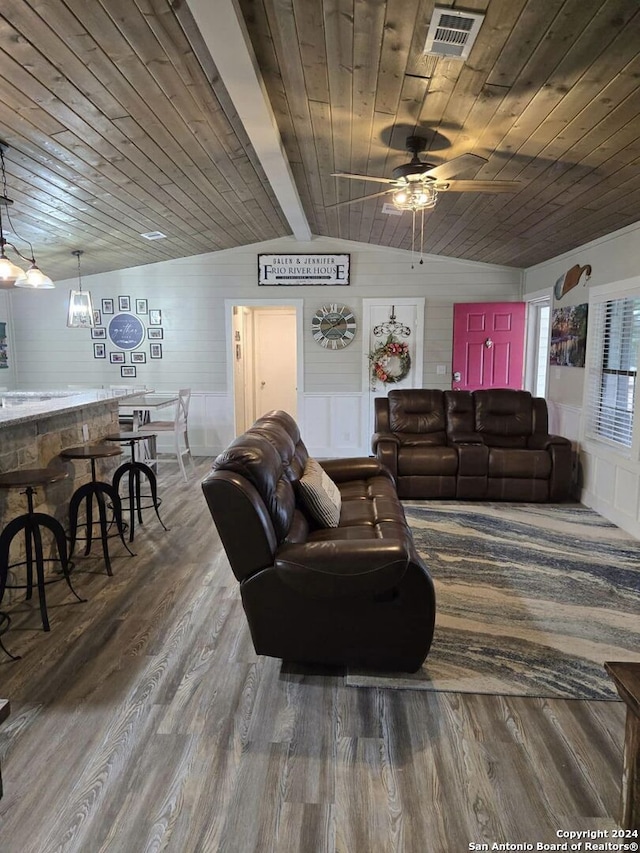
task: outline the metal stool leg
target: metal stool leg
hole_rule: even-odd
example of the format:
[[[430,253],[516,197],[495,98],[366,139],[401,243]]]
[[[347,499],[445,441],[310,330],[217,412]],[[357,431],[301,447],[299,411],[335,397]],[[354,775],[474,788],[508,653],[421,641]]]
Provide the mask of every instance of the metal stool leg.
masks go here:
[[[130,461],[120,466],[113,475],[113,489],[119,493],[122,479],[128,475],[127,485],[128,491],[130,527],[130,535],[129,540],[133,542],[134,516],[137,510],[139,523],[143,524],[142,511],[142,504],[141,477],[145,476],[149,483],[153,508],[160,523],[164,530],[169,531],[159,515],[159,503],[157,491],[157,477],[151,467],[141,462]]]
[[[99,524],[100,530],[100,537],[108,576],[113,575],[108,548],[108,531],[112,522],[107,517],[107,506],[105,498],[110,502],[119,536],[123,544],[131,556],[136,556],[129,548],[124,537],[125,530],[122,517],[122,511],[120,498],[111,485],[97,480],[93,480],[78,489],[73,495],[70,502],[70,558],[77,540],[78,512],[83,499],[86,503],[87,547],[85,551],[85,556],[89,554],[93,540],[93,524]],[[94,523],[93,508],[93,501],[95,497],[98,510],[98,521]]]
[[[45,527],[53,533],[59,555],[50,559],[60,563],[67,584],[80,603],[85,601],[75,591],[70,581],[65,532],[57,520],[45,514],[30,512],[11,521],[5,528],[0,536],[0,566],[4,579],[2,586],[4,592],[9,568],[9,557],[12,540],[23,530],[25,535],[25,561],[15,565],[24,565],[26,570],[26,601],[32,597],[35,569],[35,584],[38,590],[40,612],[44,632],[50,630],[46,600],[45,560],[43,549],[41,527]]]

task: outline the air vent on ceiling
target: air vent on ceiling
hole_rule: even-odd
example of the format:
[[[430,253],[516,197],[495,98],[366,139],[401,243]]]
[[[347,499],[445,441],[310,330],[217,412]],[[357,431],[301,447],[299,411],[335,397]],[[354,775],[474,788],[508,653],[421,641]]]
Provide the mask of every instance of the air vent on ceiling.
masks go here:
[[[479,13],[463,12],[446,7],[435,7],[433,16],[431,20],[423,53],[427,55],[432,55],[463,60],[468,57],[484,19],[484,15]]]
[[[159,231],[152,231],[154,232],[149,232],[141,234],[140,236],[148,240],[152,241],[154,240],[165,239],[167,235]]]
[[[393,203],[385,202],[382,207],[382,213],[390,215],[394,215],[401,216],[403,211],[397,208]]]

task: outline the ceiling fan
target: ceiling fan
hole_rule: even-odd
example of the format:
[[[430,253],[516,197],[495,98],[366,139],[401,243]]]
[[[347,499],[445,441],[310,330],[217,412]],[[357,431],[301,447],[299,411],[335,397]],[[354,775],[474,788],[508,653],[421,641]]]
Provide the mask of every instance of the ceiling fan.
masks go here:
[[[455,175],[463,173],[472,167],[478,168],[488,161],[484,158],[470,153],[462,155],[439,165],[435,165],[421,160],[418,155],[427,148],[427,140],[419,136],[408,136],[406,142],[407,151],[413,155],[410,161],[393,169],[393,178],[385,178],[339,172],[331,176],[388,184],[390,189],[331,205],[334,207],[344,206],[392,193],[393,205],[402,210],[418,211],[435,207],[439,192],[488,192],[492,193],[517,192],[523,185],[518,181],[451,180]]]

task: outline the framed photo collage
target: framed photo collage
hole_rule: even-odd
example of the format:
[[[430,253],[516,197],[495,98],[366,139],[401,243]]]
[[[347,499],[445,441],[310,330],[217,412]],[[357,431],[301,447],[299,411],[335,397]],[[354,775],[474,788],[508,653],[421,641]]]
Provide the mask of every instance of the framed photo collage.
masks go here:
[[[164,332],[162,325],[162,310],[149,307],[147,298],[133,299],[126,295],[121,295],[116,298],[102,298],[100,308],[94,309],[94,326],[91,330],[91,337],[93,344],[93,358],[98,359],[108,359],[109,363],[120,366],[120,377],[125,378],[135,378],[137,374],[137,366],[146,364],[148,359],[162,359]]]

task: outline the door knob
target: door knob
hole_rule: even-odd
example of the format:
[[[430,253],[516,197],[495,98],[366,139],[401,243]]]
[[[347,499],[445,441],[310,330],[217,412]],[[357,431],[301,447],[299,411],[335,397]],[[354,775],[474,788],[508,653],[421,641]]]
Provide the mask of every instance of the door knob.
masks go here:
[[[460,382],[461,380],[461,374],[459,371],[455,371],[453,374],[453,381],[456,382]]]

